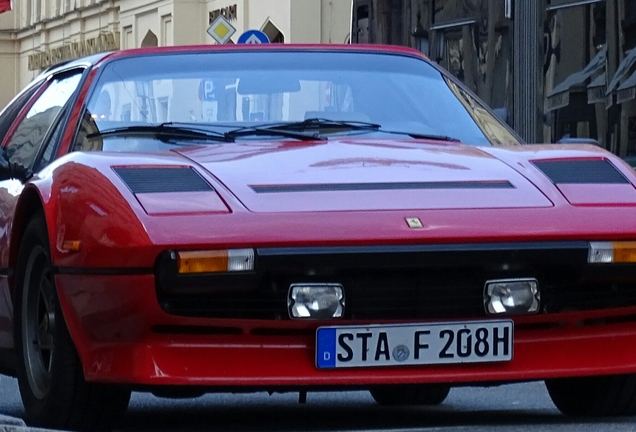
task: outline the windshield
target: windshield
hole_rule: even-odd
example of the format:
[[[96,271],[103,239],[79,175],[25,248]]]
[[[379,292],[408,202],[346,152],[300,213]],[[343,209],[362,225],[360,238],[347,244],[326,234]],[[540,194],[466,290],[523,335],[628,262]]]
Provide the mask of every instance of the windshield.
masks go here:
[[[423,60],[407,56],[375,53],[333,52],[253,52],[183,53],[124,58],[112,61],[105,66],[88,103],[88,110],[76,146],[77,150],[151,151],[170,148],[174,142],[131,136],[97,136],[101,132],[118,128],[174,123],[194,125],[223,133],[241,128],[320,118],[348,122],[370,122],[381,126],[379,130],[344,129],[335,135],[387,138],[390,132],[448,137],[475,146],[519,144],[517,138],[477,101]],[[264,139],[262,133],[256,137],[242,136],[241,139]]]

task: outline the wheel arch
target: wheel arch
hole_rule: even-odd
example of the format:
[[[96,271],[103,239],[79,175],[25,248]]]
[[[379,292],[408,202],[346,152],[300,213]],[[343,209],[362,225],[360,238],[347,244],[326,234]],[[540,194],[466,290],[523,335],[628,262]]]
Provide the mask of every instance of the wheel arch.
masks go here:
[[[27,187],[22,192],[16,206],[11,232],[11,239],[9,251],[9,268],[13,270],[10,274],[9,283],[12,297],[14,293],[15,281],[15,274],[20,247],[26,228],[33,217],[40,212],[45,213],[44,208],[43,200],[41,195],[37,188],[33,187]],[[47,230],[50,238],[50,231],[47,224]]]

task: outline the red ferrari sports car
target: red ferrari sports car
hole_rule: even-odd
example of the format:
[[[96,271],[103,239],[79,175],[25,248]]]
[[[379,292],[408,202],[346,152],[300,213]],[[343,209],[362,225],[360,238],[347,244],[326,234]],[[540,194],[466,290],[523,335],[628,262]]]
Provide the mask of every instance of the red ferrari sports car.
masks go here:
[[[636,173],[615,155],[593,145],[526,145],[464,86],[416,51],[394,47],[352,46],[247,45],[143,49],[104,54],[55,66],[41,74],[0,113],[0,136],[3,148],[0,210],[0,362],[3,373],[16,376],[27,415],[33,423],[55,427],[91,429],[108,424],[125,412],[131,391],[148,391],[165,397],[192,396],[209,392],[291,391],[304,395],[308,391],[368,389],[380,405],[442,404],[451,387],[543,380],[556,406],[568,416],[636,414],[636,220]]]

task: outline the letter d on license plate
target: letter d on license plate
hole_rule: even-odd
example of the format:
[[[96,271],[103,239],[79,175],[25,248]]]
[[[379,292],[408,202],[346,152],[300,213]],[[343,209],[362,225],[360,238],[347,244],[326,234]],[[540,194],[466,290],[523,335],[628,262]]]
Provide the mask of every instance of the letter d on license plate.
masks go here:
[[[346,326],[322,327],[317,330],[316,347],[316,366],[320,369],[351,367],[367,367],[413,365],[467,363],[502,362],[513,360],[513,322],[509,320],[456,322],[396,325]]]

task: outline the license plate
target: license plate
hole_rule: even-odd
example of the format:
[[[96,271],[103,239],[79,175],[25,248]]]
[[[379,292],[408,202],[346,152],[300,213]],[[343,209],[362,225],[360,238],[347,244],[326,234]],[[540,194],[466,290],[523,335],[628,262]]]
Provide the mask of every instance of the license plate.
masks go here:
[[[399,325],[340,326],[318,328],[316,343],[316,366],[320,369],[355,367],[368,367],[470,363],[500,362],[511,361],[513,354],[513,322],[509,320],[486,321],[454,322]]]

